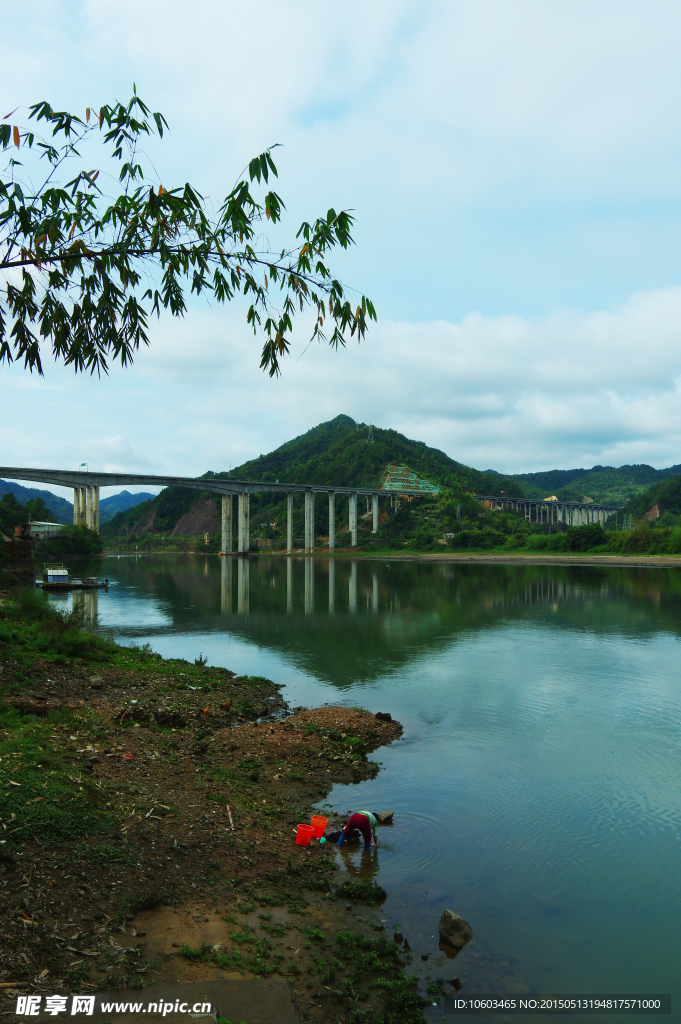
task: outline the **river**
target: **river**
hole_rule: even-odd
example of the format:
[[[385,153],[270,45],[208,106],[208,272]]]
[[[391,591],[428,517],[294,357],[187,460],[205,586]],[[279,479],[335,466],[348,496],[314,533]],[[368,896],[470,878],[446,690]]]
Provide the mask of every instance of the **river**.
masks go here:
[[[374,781],[334,788],[328,802],[339,811],[364,808],[395,811],[394,827],[380,829],[377,852],[345,854],[348,869],[374,875],[389,894],[382,913],[388,930],[396,926],[408,937],[420,977],[460,978],[463,993],[673,993],[678,1007],[681,807],[679,742],[681,715],[681,575],[678,569],[499,565],[263,557],[248,560],[182,555],[106,558],[98,571],[112,582],[109,592],[84,596],[101,629],[123,644],[148,644],[165,656],[200,657],[243,674],[264,675],[283,685],[290,706],[338,703],[389,712],[405,726],[402,740],[373,754],[384,768]],[[454,961],[443,960],[437,945],[437,921],[446,906],[470,921],[475,938]]]

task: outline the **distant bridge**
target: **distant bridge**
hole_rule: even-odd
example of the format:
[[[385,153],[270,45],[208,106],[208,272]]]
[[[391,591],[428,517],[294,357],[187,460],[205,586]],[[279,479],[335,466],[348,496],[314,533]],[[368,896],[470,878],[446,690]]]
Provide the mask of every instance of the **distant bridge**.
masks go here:
[[[476,493],[472,495],[486,507],[493,509],[509,508],[515,511],[524,513],[526,519],[539,523],[554,524],[560,523],[570,526],[576,526],[599,522],[604,523],[611,516],[621,510],[621,506],[592,502],[573,502],[554,499],[536,499],[480,494]]]
[[[304,496],[305,526],[305,552],[314,551],[314,528],[315,494],[328,495],[329,511],[329,549],[335,548],[335,498],[337,494],[349,496],[349,530],[351,534],[351,546],[358,546],[358,520],[357,505],[359,495],[371,497],[373,516],[372,531],[378,533],[379,497],[389,495],[424,496],[424,490],[395,489],[357,488],[259,481],[243,481],[211,477],[192,478],[135,474],[108,473],[9,467],[0,467],[0,477],[70,487],[74,490],[73,525],[83,525],[99,533],[99,491],[101,487],[139,486],[180,487],[216,494],[222,497],[222,553],[231,553],[233,542],[233,497],[237,495],[237,552],[244,553],[250,549],[250,494],[279,493],[287,496],[287,551],[293,550],[293,518],[294,494],[303,492]]]

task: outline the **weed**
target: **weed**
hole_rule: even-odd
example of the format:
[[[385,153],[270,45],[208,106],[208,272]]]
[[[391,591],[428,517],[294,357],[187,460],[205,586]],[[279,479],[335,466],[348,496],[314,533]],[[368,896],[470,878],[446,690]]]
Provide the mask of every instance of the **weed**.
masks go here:
[[[335,975],[336,971],[342,968],[342,964],[336,957],[332,957],[330,962],[321,957],[318,957],[313,960],[318,967],[320,979],[323,984],[327,984],[335,979]]]
[[[325,941],[326,935],[318,928],[313,927],[309,925],[305,925],[305,931],[306,937],[311,941]]]
[[[376,883],[370,880],[357,880],[347,882],[336,890],[336,895],[342,898],[350,898],[369,905],[373,905],[386,899],[387,894],[383,888]]]
[[[181,955],[187,959],[195,961],[207,962],[212,951],[212,946],[204,940],[198,948],[194,948],[185,943],[181,947]]]
[[[259,927],[276,937],[283,937],[286,931],[285,927],[281,925],[273,925],[263,924]]]
[[[422,1010],[426,1004],[418,992],[418,982],[416,978],[400,975],[392,980],[380,979],[377,983],[384,996],[384,1018],[385,1024],[422,1024],[423,1019]]]
[[[65,972],[64,977],[64,985],[68,990],[79,991],[82,985],[88,982],[89,978],[89,967],[85,965]]]
[[[115,923],[122,924],[127,917],[133,917],[137,914],[145,910],[151,909],[158,905],[162,898],[156,893],[152,891],[147,891],[135,895],[131,894],[125,894],[119,898],[114,919]]]

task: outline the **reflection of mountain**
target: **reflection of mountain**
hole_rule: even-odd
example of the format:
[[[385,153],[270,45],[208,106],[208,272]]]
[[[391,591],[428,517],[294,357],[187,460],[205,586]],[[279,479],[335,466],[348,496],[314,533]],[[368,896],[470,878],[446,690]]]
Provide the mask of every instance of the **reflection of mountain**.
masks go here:
[[[137,599],[146,597],[162,607],[176,633],[229,632],[292,659],[302,670],[340,686],[372,681],[379,676],[406,670],[425,652],[441,652],[469,634],[520,622],[552,628],[556,625],[590,633],[648,636],[664,631],[680,635],[681,577],[673,570],[596,567],[465,565],[315,559],[312,579],[305,558],[248,559],[248,614],[240,614],[238,560],[173,555],[139,559],[107,559],[101,571],[129,587]],[[329,611],[329,572],[334,574],[334,611]],[[132,623],[128,634],[139,635],[139,629]]]

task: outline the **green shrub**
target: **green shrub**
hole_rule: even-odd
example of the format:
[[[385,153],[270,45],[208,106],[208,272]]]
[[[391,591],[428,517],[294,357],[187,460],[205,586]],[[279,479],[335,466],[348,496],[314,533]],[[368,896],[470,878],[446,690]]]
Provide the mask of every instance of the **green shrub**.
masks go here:
[[[103,553],[104,547],[100,535],[82,526],[65,526],[57,533],[49,535],[38,542],[35,555],[45,561],[63,560],[69,558],[89,558],[98,557]]]
[[[544,534],[532,534],[527,537],[526,544],[527,549],[532,550],[545,550],[548,546],[549,536]]]
[[[667,553],[674,554],[681,553],[681,527],[677,526],[672,530],[667,542]]]
[[[608,537],[600,523],[594,523],[581,526],[568,528],[566,535],[565,550],[576,552],[584,552],[603,545],[607,545],[608,541]]]

